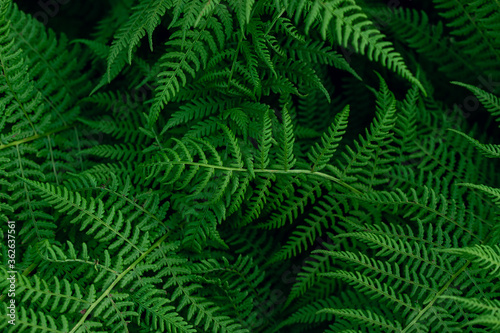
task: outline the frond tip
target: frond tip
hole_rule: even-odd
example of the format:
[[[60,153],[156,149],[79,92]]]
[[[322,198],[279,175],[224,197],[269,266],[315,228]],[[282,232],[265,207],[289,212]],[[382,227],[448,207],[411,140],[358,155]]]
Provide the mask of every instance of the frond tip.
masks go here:
[[[335,120],[321,138],[321,144],[317,143],[308,154],[308,156],[312,163],[311,170],[314,171],[319,171],[323,169],[333,156],[343,135],[344,135],[347,127],[347,120],[350,110],[348,104],[335,118]]]
[[[280,162],[280,166],[286,171],[290,170],[295,164],[296,160],[293,153],[294,147],[295,135],[294,137],[293,125],[288,111],[286,106],[283,107],[282,114],[283,124],[280,133],[280,146],[281,148],[278,154],[278,158]]]
[[[500,246],[496,245],[492,246],[486,245],[480,245],[478,244],[472,247],[453,248],[438,250],[437,251],[456,255],[467,259],[471,261],[480,265],[484,269],[488,271],[490,275],[500,279]]]
[[[352,46],[356,52],[367,56],[370,60],[379,61],[386,67],[396,72],[417,86],[426,97],[427,94],[422,84],[408,69],[400,53],[395,51],[394,47],[390,41],[384,41],[384,36],[368,18],[361,7],[351,0],[339,0],[327,1],[315,0],[305,19],[305,27],[306,33],[316,21],[320,21],[321,26],[320,31],[323,39],[326,39],[326,33],[332,27],[335,32],[336,41],[342,46],[346,48]]]

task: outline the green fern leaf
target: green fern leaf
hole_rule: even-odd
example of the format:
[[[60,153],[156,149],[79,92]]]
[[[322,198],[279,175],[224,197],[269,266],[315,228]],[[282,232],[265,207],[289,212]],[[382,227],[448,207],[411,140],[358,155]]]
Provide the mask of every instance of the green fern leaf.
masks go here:
[[[111,75],[110,76],[111,67],[118,56],[126,47],[127,50],[127,54],[129,65],[131,62],[133,49],[147,32],[148,35],[149,45],[152,52],[153,50],[152,34],[156,27],[160,24],[161,18],[172,4],[170,0],[140,0],[138,4],[132,8],[132,13],[126,22],[118,31],[115,36],[107,57],[107,69],[108,81],[110,81]]]
[[[313,172],[322,170],[330,160],[335,152],[339,142],[344,134],[347,127],[347,120],[349,113],[349,106],[346,106],[336,117],[333,123],[323,135],[321,138],[321,146],[318,142],[312,149],[308,156],[312,163],[311,169]]]
[[[293,131],[293,127],[290,116],[285,105],[282,112],[283,125],[280,132],[280,144],[281,148],[278,154],[278,159],[282,168],[286,171],[290,170],[295,165],[296,161],[293,153],[295,140]]]

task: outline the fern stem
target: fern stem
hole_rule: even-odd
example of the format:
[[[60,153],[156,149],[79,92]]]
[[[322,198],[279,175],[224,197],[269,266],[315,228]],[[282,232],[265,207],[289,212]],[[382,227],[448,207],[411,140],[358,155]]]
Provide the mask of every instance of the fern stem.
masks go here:
[[[43,134],[37,134],[20,140],[14,141],[8,144],[2,145],[0,145],[0,150],[5,149],[9,147],[21,144],[35,140],[39,138],[45,137],[55,133],[60,132],[67,129],[71,127],[71,125],[67,125],[53,130]]]
[[[362,195],[362,192],[353,187],[339,179],[325,173],[314,171],[307,169],[291,169],[287,170],[265,169],[254,169],[253,172],[258,173],[290,174],[300,174],[315,175],[332,181],[348,189],[357,194]],[[183,161],[179,161],[177,162],[167,162],[167,164],[184,165],[189,165],[209,168],[229,171],[242,172],[249,172],[249,170],[245,168],[239,168],[213,165],[195,162]]]
[[[121,273],[105,291],[88,309],[82,317],[69,333],[75,333],[79,327],[83,324],[86,319],[97,305],[106,297],[108,296],[111,291],[126,274],[130,271],[150,253],[164,241],[168,237],[169,233],[167,233],[163,236],[156,242],[144,253],[129,266],[126,270]]]

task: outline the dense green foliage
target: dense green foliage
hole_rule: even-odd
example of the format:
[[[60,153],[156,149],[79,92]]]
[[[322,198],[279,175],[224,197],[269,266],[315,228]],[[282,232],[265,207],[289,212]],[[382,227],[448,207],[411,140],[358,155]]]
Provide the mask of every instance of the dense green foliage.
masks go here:
[[[0,326],[1,332],[495,332],[500,330],[500,150],[497,122],[500,117],[500,1],[483,0],[426,0],[405,9],[406,1],[364,0],[227,0],[140,0],[15,2],[0,0]],[[9,297],[9,231],[9,221],[15,221],[15,298]],[[10,298],[16,301],[15,327],[8,315]]]

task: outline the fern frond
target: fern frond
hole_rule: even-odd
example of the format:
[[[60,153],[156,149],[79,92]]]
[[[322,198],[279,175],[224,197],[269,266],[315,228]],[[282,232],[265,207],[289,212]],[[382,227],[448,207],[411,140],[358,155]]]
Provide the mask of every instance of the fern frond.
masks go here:
[[[469,188],[478,190],[488,195],[492,200],[492,202],[500,208],[500,189],[496,188],[488,187],[490,186],[472,184],[466,183],[459,183],[458,186],[464,186]]]
[[[165,14],[166,10],[172,6],[171,0],[140,0],[139,3],[132,8],[130,17],[120,28],[115,35],[107,58],[107,69],[108,81],[110,81],[110,75],[111,67],[118,55],[126,48],[129,65],[131,63],[133,48],[139,43],[142,38],[147,32],[150,49],[153,51],[153,43],[152,38],[153,32],[160,23],[161,17]]]
[[[157,75],[159,77],[155,100],[151,108],[150,121],[156,121],[161,110],[164,104],[168,103],[179,91],[181,87],[186,85],[187,81],[186,73],[194,77],[200,68],[205,66],[208,59],[208,52],[203,41],[214,44],[213,38],[209,32],[205,30],[199,30],[197,31],[191,31],[186,35],[187,39],[184,41],[183,31],[179,31],[173,34],[169,42],[167,42],[167,46],[177,47],[181,49],[180,51],[174,51],[168,52],[161,57],[159,66],[164,70]]]
[[[497,245],[492,246],[486,245],[476,245],[472,247],[453,248],[438,250],[441,252],[453,254],[462,257],[466,258],[480,265],[484,269],[488,271],[488,273],[497,278],[500,277],[500,273],[498,271],[500,268],[500,247]]]
[[[283,227],[287,221],[290,223],[296,219],[300,213],[304,213],[305,207],[309,204],[314,204],[316,198],[321,197],[321,183],[316,181],[313,182],[301,184],[301,188],[297,191],[301,196],[295,199],[286,200],[280,207],[278,212],[274,213],[266,222],[258,225],[259,228],[263,228],[270,229]]]
[[[287,171],[295,166],[296,160],[293,153],[295,140],[293,130],[293,125],[288,111],[285,105],[282,111],[282,115],[283,125],[280,131],[280,150],[277,157],[279,161],[280,167]]]
[[[314,207],[315,213],[311,213],[308,218],[305,219],[306,224],[299,225],[292,233],[287,242],[284,246],[268,260],[271,262],[281,261],[290,258],[295,257],[299,254],[306,251],[316,240],[320,238],[328,227],[335,224],[335,220],[334,213],[341,213],[340,204],[345,204],[346,203],[327,195],[323,197],[321,202]]]
[[[436,8],[441,9],[440,15],[448,21],[447,26],[453,30],[453,34],[457,37],[456,45],[464,50],[465,53],[474,57],[477,63],[489,69],[495,77],[498,77],[498,68],[497,64],[500,59],[500,39],[497,32],[500,15],[498,3],[480,0],[471,2],[462,0],[434,0]]]
[[[24,182],[40,191],[43,197],[58,210],[67,214],[73,214],[78,212],[78,216],[72,219],[71,223],[81,223],[81,230],[87,229],[89,234],[96,233],[95,237],[101,241],[114,241],[109,245],[112,248],[123,245],[121,252],[122,254],[129,252],[124,262],[131,262],[139,255],[143,253],[143,249],[148,243],[148,237],[147,233],[141,237],[137,228],[131,235],[130,220],[125,220],[121,211],[116,212],[114,206],[106,217],[104,214],[104,203],[100,200],[95,200],[91,197],[88,201],[77,192],[68,191],[65,187],[56,187],[52,185],[29,180],[23,179]],[[122,227],[125,230],[121,231]]]
[[[145,285],[138,290],[130,297],[140,306],[137,318],[138,325],[141,323],[141,313],[145,313],[145,319],[142,319],[148,327],[152,327],[157,330],[173,332],[193,333],[197,331],[181,317],[177,313],[174,306],[170,305],[171,301],[165,297],[165,292],[161,290],[153,288],[151,285]]]
[[[325,2],[315,1],[305,19],[305,28],[306,34],[316,20],[321,19],[321,26],[320,31],[323,39],[326,39],[326,33],[331,26],[335,26],[336,40],[339,44],[345,47],[352,45],[355,51],[367,56],[370,60],[379,61],[385,66],[401,75],[413,84],[417,85],[425,95],[425,90],[419,80],[409,71],[400,54],[395,50],[391,42],[383,41],[384,35],[377,29],[373,25],[361,8],[353,0],[337,0]]]
[[[472,298],[459,297],[451,296],[441,296],[442,299],[449,299],[455,301],[465,307],[466,309],[471,310],[477,313],[482,313],[482,314],[471,320],[463,324],[463,326],[482,325],[490,328],[491,329],[496,329],[500,328],[500,319],[498,315],[498,312],[500,308],[500,305],[497,300],[493,300]]]
[[[449,131],[453,132],[463,137],[477,149],[480,153],[489,158],[500,158],[500,145],[490,144],[484,144],[480,142],[476,139],[471,137],[466,134],[459,131],[453,129],[449,129]]]
[[[51,114],[45,111],[45,107],[42,103],[42,97],[40,93],[35,90],[34,85],[29,76],[27,66],[23,57],[23,52],[20,48],[16,46],[14,39],[10,36],[11,22],[5,18],[9,2],[6,7],[4,3],[1,14],[2,18],[0,30],[0,63],[2,75],[0,92],[5,95],[4,102],[5,108],[2,113],[2,118],[6,118],[6,122],[11,124],[8,129],[4,129],[1,139],[4,144],[14,140],[12,138],[20,139],[47,132],[50,124]]]
[[[374,9],[373,14],[378,16],[387,17],[391,24],[384,25],[396,39],[402,40],[406,44],[438,65],[440,70],[453,78],[467,79],[472,74],[481,71],[482,63],[476,63],[458,46],[447,38],[442,21],[435,23],[430,22],[426,12],[401,8],[388,9],[387,7],[380,10]]]
[[[245,32],[246,25],[250,23],[250,19],[252,12],[253,7],[255,3],[255,0],[234,0],[236,1],[231,1],[229,2],[230,6],[234,8],[239,25],[240,25],[241,33]]]
[[[321,146],[318,142],[312,149],[308,156],[312,163],[311,171],[318,171],[322,170],[330,160],[335,152],[339,142],[344,134],[347,127],[347,120],[349,113],[349,106],[346,106],[335,118],[335,120],[321,138]]]
[[[328,257],[323,255],[312,254],[307,262],[303,264],[301,270],[298,274],[296,282],[292,285],[291,291],[284,306],[287,307],[295,300],[306,293],[307,289],[311,288],[315,284],[322,280],[321,279],[319,274],[329,271],[331,263]]]
[[[496,119],[496,121],[500,121],[500,100],[497,96],[490,92],[487,92],[477,87],[459,82],[453,81],[450,83],[461,86],[466,88],[474,94],[484,106]]]
[[[339,166],[327,165],[327,168],[347,181],[354,181],[355,179],[370,187],[378,185],[386,182],[383,175],[389,170],[384,169],[381,165],[391,163],[392,158],[383,155],[387,155],[393,150],[389,146],[392,140],[393,135],[392,131],[396,122],[396,103],[394,97],[388,88],[384,80],[380,77],[380,91],[377,95],[377,112],[375,120],[370,125],[370,130],[366,130],[366,138],[360,136],[359,140],[354,142],[354,149],[348,146],[346,148],[346,152],[342,152],[343,159],[338,162]],[[383,178],[377,180],[377,176]]]
[[[35,312],[33,309],[26,310],[24,307],[20,307],[16,315],[16,325],[12,325],[9,323],[10,317],[7,316],[8,311],[6,303],[2,302],[2,313],[6,313],[1,315],[1,319],[0,328],[5,330],[10,333],[19,332],[27,332],[35,330],[46,333],[52,332],[55,333],[64,333],[69,331],[70,324],[67,318],[63,315],[59,316],[57,321],[53,316],[45,314],[40,311]],[[88,328],[98,328],[102,326],[99,322],[94,321],[90,321],[86,323]]]
[[[309,63],[314,63],[331,66],[348,72],[361,81],[361,77],[355,72],[347,61],[341,55],[324,45],[324,43],[318,41],[314,42],[308,42],[300,43],[295,41],[291,41],[285,45],[285,50],[289,51],[290,57],[307,61]]]

